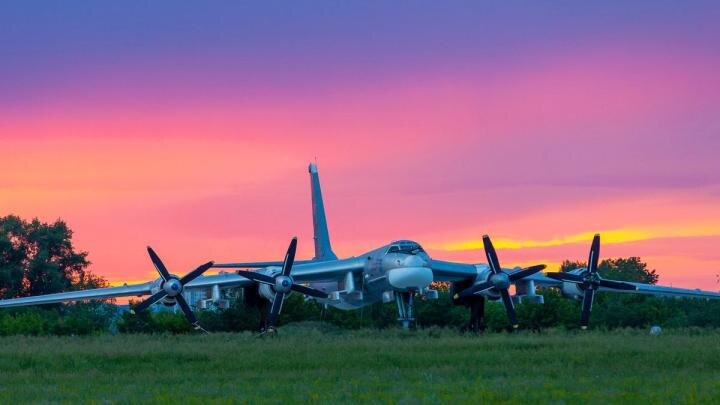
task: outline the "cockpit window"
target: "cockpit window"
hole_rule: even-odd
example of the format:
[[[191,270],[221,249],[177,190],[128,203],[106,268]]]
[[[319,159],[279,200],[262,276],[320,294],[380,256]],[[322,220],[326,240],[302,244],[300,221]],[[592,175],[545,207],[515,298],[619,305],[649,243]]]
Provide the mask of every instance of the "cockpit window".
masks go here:
[[[400,243],[391,245],[387,251],[387,253],[399,253],[415,255],[424,251],[420,245],[416,243]]]

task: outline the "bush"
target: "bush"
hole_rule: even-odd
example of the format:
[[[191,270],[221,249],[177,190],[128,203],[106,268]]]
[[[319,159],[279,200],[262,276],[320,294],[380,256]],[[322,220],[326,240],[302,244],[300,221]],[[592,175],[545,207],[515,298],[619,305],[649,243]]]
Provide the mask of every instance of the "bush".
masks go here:
[[[45,321],[39,312],[29,311],[15,315],[5,314],[0,319],[0,334],[5,335],[43,335],[46,331]]]
[[[111,304],[96,302],[92,303],[79,303],[71,305],[60,305],[47,308],[18,308],[6,309],[0,312],[0,335],[45,335],[49,334],[60,335],[86,335],[107,332],[116,321],[117,307]]]
[[[116,329],[122,333],[187,333],[193,331],[182,313],[144,311],[136,315],[126,312],[121,315],[115,305],[95,302],[37,308],[11,308],[0,311],[0,335],[85,335],[111,332]],[[654,324],[676,328],[711,327],[720,328],[720,301],[668,298],[603,292],[597,295],[591,318],[591,327],[601,329],[644,328]],[[321,305],[298,294],[291,294],[286,301],[279,321],[281,325],[300,323],[320,325],[349,330],[398,328],[395,303],[378,303],[355,310],[341,310]],[[546,289],[538,291],[545,297],[545,304],[522,303],[516,306],[519,322],[522,328],[537,331],[552,328],[575,329],[579,327],[580,303],[563,297],[556,289]],[[197,315],[202,326],[208,330],[220,332],[258,331],[269,305],[247,307],[240,300],[228,309],[216,312],[199,312]],[[441,290],[439,300],[416,300],[416,316],[418,328],[441,329],[447,328],[459,330],[467,324],[470,312],[466,307],[453,305],[449,291]],[[506,311],[499,302],[487,302],[484,322],[488,331],[501,331],[508,328]]]

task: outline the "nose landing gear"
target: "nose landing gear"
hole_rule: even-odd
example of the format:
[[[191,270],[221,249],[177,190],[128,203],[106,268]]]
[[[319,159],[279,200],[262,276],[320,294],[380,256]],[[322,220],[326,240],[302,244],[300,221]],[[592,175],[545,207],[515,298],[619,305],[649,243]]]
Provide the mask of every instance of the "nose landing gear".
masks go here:
[[[405,330],[409,330],[411,326],[415,326],[414,321],[415,323],[414,313],[415,311],[414,306],[414,298],[415,292],[414,291],[410,292],[404,292],[396,293],[395,296],[397,306],[398,316],[398,321],[400,321],[403,329]]]

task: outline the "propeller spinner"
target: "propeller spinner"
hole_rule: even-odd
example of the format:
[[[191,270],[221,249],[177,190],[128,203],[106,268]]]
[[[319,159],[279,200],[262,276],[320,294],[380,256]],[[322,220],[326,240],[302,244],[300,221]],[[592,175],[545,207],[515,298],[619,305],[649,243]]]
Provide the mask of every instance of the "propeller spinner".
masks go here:
[[[212,261],[204,264],[187,274],[181,278],[169,273],[167,269],[159,257],[149,245],[147,251],[155,267],[162,279],[161,289],[160,290],[131,309],[131,313],[135,314],[148,308],[155,303],[167,297],[173,298],[180,307],[189,323],[193,325],[195,329],[202,330],[195,315],[182,294],[185,285],[193,280],[202,274],[214,264]]]
[[[588,260],[588,268],[579,274],[563,272],[554,272],[546,274],[548,277],[565,282],[575,283],[583,291],[583,295],[580,324],[582,329],[587,329],[596,291],[601,287],[618,290],[629,290],[633,291],[638,288],[632,284],[620,281],[602,279],[597,271],[598,267],[600,244],[600,235],[596,234],[593,239]]]
[[[511,283],[536,273],[547,267],[544,265],[537,265],[526,268],[511,274],[505,273],[501,268],[497,254],[493,245],[488,235],[483,235],[483,243],[488,262],[490,269],[490,274],[487,280],[484,282],[476,284],[461,291],[454,296],[455,299],[459,299],[470,298],[479,293],[493,289],[501,295],[502,301],[513,329],[517,329],[518,325],[516,312],[511,298],[508,289]]]
[[[295,283],[291,275],[292,267],[294,262],[297,245],[297,239],[295,236],[291,241],[284,260],[281,272],[274,276],[271,276],[257,272],[238,270],[236,273],[255,282],[270,285],[275,292],[269,311],[267,323],[267,332],[274,331],[277,324],[277,320],[283,304],[286,295],[292,291],[296,291],[306,295],[318,298],[327,298],[327,294],[319,290]]]

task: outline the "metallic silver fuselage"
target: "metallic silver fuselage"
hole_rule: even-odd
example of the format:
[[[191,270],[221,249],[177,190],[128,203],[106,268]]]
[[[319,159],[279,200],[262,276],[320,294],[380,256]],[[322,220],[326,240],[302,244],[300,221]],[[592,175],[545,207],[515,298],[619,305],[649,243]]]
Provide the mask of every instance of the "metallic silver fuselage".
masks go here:
[[[342,280],[333,280],[310,282],[310,286],[326,292],[332,296],[328,299],[317,301],[341,309],[355,309],[382,301],[384,293],[389,291],[398,292],[413,290],[421,291],[428,288],[432,280],[432,271],[429,267],[430,258],[426,252],[420,251],[414,254],[399,252],[389,252],[392,246],[398,245],[396,241],[357,256],[363,258],[364,264],[362,272],[351,274],[352,281],[348,281],[347,277]],[[403,280],[409,280],[410,285],[392,285],[390,276],[393,271],[404,271]],[[406,244],[414,244],[420,247],[416,242],[408,241],[400,241]],[[348,291],[348,284],[354,284],[354,291]],[[417,280],[419,285],[412,285],[413,279]]]

